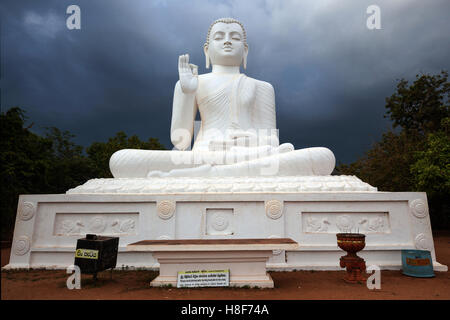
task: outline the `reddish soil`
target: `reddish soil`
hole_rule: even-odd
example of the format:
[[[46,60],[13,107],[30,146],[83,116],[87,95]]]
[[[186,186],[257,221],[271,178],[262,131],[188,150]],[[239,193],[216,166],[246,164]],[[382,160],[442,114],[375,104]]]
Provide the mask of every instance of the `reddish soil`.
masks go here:
[[[147,271],[114,271],[111,281],[109,271],[101,272],[97,282],[92,282],[92,276],[82,275],[82,290],[67,290],[66,285],[67,275],[64,270],[53,271],[49,270],[35,270],[7,271],[1,270],[1,299],[55,299],[59,300],[72,299],[85,299],[89,300],[102,299],[148,299],[169,300],[173,299],[214,300],[224,299],[229,300],[282,300],[313,299],[328,300],[393,299],[450,300],[450,277],[448,272],[436,272],[436,278],[415,278],[402,275],[400,271],[381,271],[381,290],[368,290],[364,284],[348,284],[343,281],[344,271],[320,271],[270,272],[275,284],[275,289],[213,288],[184,289],[168,288],[149,288],[149,282],[157,276],[157,272]],[[438,262],[450,266],[450,233],[442,233],[435,236],[435,248]],[[9,258],[9,249],[1,249],[1,266],[7,265]]]

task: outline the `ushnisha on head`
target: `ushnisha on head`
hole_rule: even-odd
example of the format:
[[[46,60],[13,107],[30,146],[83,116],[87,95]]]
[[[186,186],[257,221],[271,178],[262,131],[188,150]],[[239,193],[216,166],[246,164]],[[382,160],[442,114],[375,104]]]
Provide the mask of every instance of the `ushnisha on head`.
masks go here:
[[[245,70],[247,63],[248,48],[246,36],[246,32],[242,23],[235,19],[231,18],[222,18],[217,20],[216,20],[210,25],[204,46],[204,50],[206,61],[206,68],[209,68],[210,63],[214,65],[235,66],[240,66],[242,63]]]

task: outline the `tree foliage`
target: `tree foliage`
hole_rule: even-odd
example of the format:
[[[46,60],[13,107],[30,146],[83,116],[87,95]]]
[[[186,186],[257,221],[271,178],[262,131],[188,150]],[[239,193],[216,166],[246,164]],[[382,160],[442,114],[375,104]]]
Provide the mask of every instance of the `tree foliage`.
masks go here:
[[[437,228],[450,228],[450,213],[448,199],[450,192],[450,137],[449,132],[450,124],[449,101],[450,85],[447,72],[443,71],[436,75],[417,75],[415,80],[411,85],[404,79],[399,80],[396,92],[386,99],[386,116],[392,120],[394,128],[401,129],[396,132],[391,130],[383,134],[381,140],[375,143],[369,151],[361,158],[349,165],[342,164],[337,167],[339,173],[354,175],[384,191],[421,191],[426,192],[428,197],[432,222]]]
[[[112,154],[118,150],[123,149],[133,149],[156,150],[163,150],[165,149],[163,145],[159,143],[158,139],[154,138],[149,138],[148,141],[142,141],[135,135],[128,137],[122,130],[113,137],[109,138],[107,142],[95,142],[87,148],[87,153],[92,161],[92,165],[94,166],[99,177],[112,177],[109,167],[109,160]]]
[[[393,122],[394,128],[398,126],[407,131],[416,131],[425,135],[440,130],[441,126],[441,120],[449,116],[449,100],[450,84],[447,80],[449,74],[443,70],[439,75],[416,75],[416,80],[409,87],[407,80],[401,79],[397,86],[397,91],[390,97],[386,98],[386,114]]]
[[[397,134],[391,130],[382,135],[381,141],[375,143],[370,150],[366,153],[364,157],[349,165],[342,164],[337,167],[339,173],[344,174],[356,175],[361,179],[383,191],[405,191],[410,190],[413,183],[413,177],[410,173],[409,165],[414,161],[414,152],[420,149],[421,140],[416,136],[412,137],[403,132]]]
[[[0,206],[1,214],[1,228],[2,236],[7,233],[10,237],[14,221],[14,213],[19,194],[40,192],[38,186],[45,190],[49,189],[49,185],[46,174],[49,168],[46,160],[51,154],[51,142],[44,138],[35,135],[30,132],[28,128],[24,128],[25,114],[20,108],[15,107],[0,115],[0,129],[2,138],[0,143],[1,149],[0,173],[1,177],[0,188],[2,199]]]
[[[123,148],[158,149],[164,149],[157,139],[151,138],[146,142],[141,141],[137,136],[127,137],[125,133],[119,132],[105,143],[97,142],[88,147],[86,153],[83,147],[75,144],[72,139],[75,137],[68,131],[62,131],[55,127],[47,128],[44,136],[37,135],[30,130],[34,124],[26,125],[27,119],[23,110],[18,107],[14,107],[0,114],[1,128],[1,138],[0,190],[2,197],[0,207],[2,240],[10,240],[12,236],[19,194],[27,194],[64,193],[69,189],[77,186],[92,178],[103,177],[109,177],[109,157],[116,151]]]

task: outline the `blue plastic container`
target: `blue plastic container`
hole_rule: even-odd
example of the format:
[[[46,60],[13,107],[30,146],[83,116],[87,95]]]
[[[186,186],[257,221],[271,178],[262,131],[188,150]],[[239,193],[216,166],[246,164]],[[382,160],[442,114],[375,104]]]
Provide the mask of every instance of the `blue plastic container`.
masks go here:
[[[401,251],[402,257],[402,273],[409,276],[416,277],[435,277],[433,270],[432,260],[430,251],[422,250],[416,250],[409,249]]]

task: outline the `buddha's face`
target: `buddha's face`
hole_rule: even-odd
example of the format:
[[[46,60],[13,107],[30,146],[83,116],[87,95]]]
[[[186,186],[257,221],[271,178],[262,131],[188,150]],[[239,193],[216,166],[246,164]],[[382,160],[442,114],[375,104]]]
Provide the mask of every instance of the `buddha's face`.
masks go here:
[[[236,23],[226,23],[220,22],[213,25],[210,33],[209,46],[205,48],[205,54],[207,53],[213,65],[240,66],[247,51],[248,50],[244,43],[243,31],[240,25]]]

